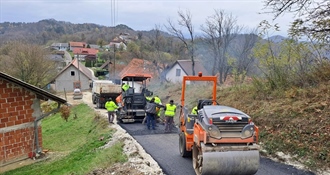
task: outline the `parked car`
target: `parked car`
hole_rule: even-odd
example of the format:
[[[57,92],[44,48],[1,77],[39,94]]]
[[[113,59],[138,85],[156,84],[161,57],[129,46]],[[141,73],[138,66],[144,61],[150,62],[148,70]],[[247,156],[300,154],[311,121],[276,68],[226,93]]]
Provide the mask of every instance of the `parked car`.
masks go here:
[[[80,89],[76,88],[75,90],[74,88],[73,99],[82,99],[83,98],[83,94]]]

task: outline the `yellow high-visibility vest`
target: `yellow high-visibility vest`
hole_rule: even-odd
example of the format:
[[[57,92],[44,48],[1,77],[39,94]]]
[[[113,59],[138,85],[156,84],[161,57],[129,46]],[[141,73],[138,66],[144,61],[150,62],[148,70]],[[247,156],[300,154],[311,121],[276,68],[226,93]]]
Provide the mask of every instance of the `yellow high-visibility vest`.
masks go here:
[[[173,117],[175,114],[176,110],[176,106],[173,104],[174,105],[168,104],[166,104],[166,107],[165,116],[169,116]]]

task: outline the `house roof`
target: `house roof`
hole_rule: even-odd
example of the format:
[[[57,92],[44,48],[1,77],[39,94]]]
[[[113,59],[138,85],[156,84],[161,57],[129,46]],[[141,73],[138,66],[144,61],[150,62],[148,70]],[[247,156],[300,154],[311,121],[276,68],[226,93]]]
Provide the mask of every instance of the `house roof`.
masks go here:
[[[68,47],[69,44],[67,43],[54,43],[50,46],[55,47]]]
[[[87,44],[84,42],[69,42],[69,45],[72,47],[83,47]]]
[[[119,37],[115,37],[110,43],[112,42],[121,43],[119,42],[124,42],[124,40],[123,39]]]
[[[55,54],[57,55],[52,54],[50,56],[49,54],[49,59],[53,61],[58,62],[64,61],[63,57],[59,55]]]
[[[146,74],[150,75],[151,78],[153,76],[149,73],[152,71],[147,69],[148,65],[153,64],[149,62],[149,61],[141,59],[135,58],[133,58],[129,63],[119,74],[119,75],[122,79],[124,75],[132,73],[133,74],[137,73],[142,74]]]
[[[143,73],[126,73],[124,74],[123,74],[121,79],[124,81],[132,81],[130,80],[139,81],[144,81],[148,79],[148,78],[152,78],[151,74],[145,73],[141,74]]]
[[[74,48],[73,51],[74,54],[89,55],[96,55],[98,51],[98,50],[91,48]]]
[[[91,80],[95,79],[91,71],[79,62],[79,68],[80,72],[84,74],[86,76]],[[64,68],[55,76],[51,82],[52,82],[60,75],[64,72],[71,66],[73,66],[78,69],[78,61],[76,57],[73,61]]]
[[[46,100],[50,99],[52,100],[63,104],[67,102],[64,98],[63,100],[62,98],[52,94],[42,89],[27,83],[11,76],[2,72],[0,72],[0,78],[1,78],[11,83],[13,83],[24,88],[29,90],[35,93],[39,99],[43,100],[47,101]]]
[[[175,64],[178,64],[187,75],[193,75],[192,70],[192,61],[190,60],[178,60],[172,65],[171,69]],[[210,74],[205,68],[201,62],[197,60],[194,61],[195,63],[194,67],[195,71],[195,75],[199,74],[198,73],[198,72],[202,72],[204,76],[205,75],[210,75]]]
[[[101,69],[108,69],[108,64],[112,64],[113,63],[109,60],[108,59],[105,63],[100,66]]]
[[[100,46],[96,44],[89,44],[90,48],[96,49],[100,49]]]
[[[62,51],[57,50],[53,52],[54,54],[61,55],[63,56],[65,53],[66,52]]]
[[[94,79],[93,75],[91,71],[92,70],[90,70],[79,62],[79,70],[90,79],[92,79],[90,80]],[[78,69],[78,61],[76,58],[70,63]]]

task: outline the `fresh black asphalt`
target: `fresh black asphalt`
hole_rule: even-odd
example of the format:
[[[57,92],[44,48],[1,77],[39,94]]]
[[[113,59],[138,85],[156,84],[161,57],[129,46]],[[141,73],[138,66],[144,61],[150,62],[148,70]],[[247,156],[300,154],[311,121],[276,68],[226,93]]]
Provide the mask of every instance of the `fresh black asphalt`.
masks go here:
[[[139,123],[125,123],[123,124],[119,124],[122,128],[126,130],[130,135],[134,137],[145,150],[149,154],[157,161],[159,165],[162,169],[165,174],[170,175],[194,175],[195,173],[192,166],[192,158],[184,158],[180,156],[179,149],[179,138],[177,128],[170,133],[164,133],[164,125],[158,124],[155,130],[148,130],[145,124]],[[260,162],[260,166],[256,175],[315,175],[314,173],[300,170],[292,166],[277,162],[267,158],[261,157]]]

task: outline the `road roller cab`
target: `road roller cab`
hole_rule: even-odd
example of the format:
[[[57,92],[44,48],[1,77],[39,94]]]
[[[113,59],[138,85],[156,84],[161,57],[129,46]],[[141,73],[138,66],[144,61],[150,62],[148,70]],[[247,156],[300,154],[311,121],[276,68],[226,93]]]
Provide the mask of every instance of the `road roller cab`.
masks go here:
[[[259,165],[259,145],[257,144],[259,132],[258,128],[252,121],[250,116],[239,110],[231,107],[218,104],[216,100],[216,84],[217,78],[214,76],[207,76],[203,77],[201,73],[197,76],[184,76],[183,79],[180,118],[179,148],[181,156],[185,157],[192,156],[193,160],[193,164],[196,174],[201,175],[208,175],[219,174],[223,175],[242,174],[247,175],[254,174],[257,172]],[[213,94],[212,99],[198,100],[197,110],[198,109],[197,115],[190,114],[188,108],[184,105],[186,81],[208,81],[213,82]]]

